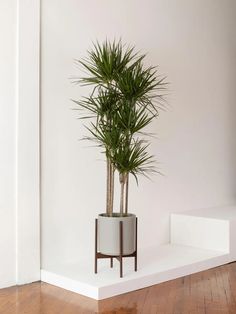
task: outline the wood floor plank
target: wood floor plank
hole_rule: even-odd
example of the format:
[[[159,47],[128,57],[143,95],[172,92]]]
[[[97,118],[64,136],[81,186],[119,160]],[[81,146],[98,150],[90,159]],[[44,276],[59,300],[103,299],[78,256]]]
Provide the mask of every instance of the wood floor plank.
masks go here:
[[[236,263],[232,263],[226,265],[173,280],[146,288],[103,300],[97,301],[65,290],[42,282],[38,282],[22,286],[9,288],[0,290],[0,314],[100,314],[203,314],[236,314]]]

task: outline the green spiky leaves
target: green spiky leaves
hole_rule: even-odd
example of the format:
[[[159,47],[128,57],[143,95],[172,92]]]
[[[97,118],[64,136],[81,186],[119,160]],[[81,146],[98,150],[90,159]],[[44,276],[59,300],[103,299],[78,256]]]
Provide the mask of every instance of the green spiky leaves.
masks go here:
[[[154,157],[148,153],[148,145],[146,140],[140,138],[144,133],[145,128],[159,115],[159,110],[163,108],[163,94],[166,88],[166,80],[158,75],[155,67],[144,67],[145,55],[135,53],[134,48],[123,45],[121,41],[105,42],[101,44],[97,43],[88,52],[88,57],[76,62],[85,70],[86,76],[79,78],[76,82],[82,85],[92,85],[92,94],[79,100],[73,100],[81,114],[80,118],[90,118],[92,120],[87,128],[90,134],[86,139],[92,140],[96,142],[98,146],[102,148],[107,158],[109,171],[108,176],[107,193],[112,193],[111,189],[114,189],[112,180],[114,180],[113,171],[115,170],[119,171],[121,184],[128,184],[128,178],[129,174],[133,175],[138,182],[138,175],[143,175],[147,176],[151,173],[156,171],[154,165]],[[111,214],[113,205],[107,203],[107,211]],[[124,199],[123,194],[122,199],[121,214],[123,211]],[[107,199],[114,199],[111,195]],[[124,191],[124,186],[122,186],[122,194]],[[126,204],[128,198],[126,195]],[[127,211],[127,203],[125,206]]]
[[[83,66],[88,74],[88,76],[80,79],[79,82],[86,85],[86,84],[99,85],[110,84],[122,73],[129,63],[133,61],[136,56],[133,51],[134,51],[134,47],[124,49],[121,41],[115,42],[116,41],[111,42],[105,41],[101,46],[98,42],[94,44],[92,49],[88,51],[88,57],[82,60],[77,60],[78,63]]]

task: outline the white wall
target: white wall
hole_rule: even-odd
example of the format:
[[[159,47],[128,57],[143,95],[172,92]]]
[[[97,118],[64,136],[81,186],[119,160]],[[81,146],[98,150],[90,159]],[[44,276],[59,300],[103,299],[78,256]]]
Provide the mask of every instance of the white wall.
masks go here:
[[[171,0],[126,1],[94,0],[81,1],[71,0],[58,1],[54,0],[42,0],[42,179],[42,260],[44,269],[49,264],[54,262],[75,260],[88,253],[92,254],[94,245],[94,218],[104,210],[105,196],[105,167],[102,155],[88,143],[77,141],[86,133],[80,121],[76,120],[76,113],[70,110],[73,106],[69,98],[79,98],[85,91],[70,84],[69,77],[75,74],[81,74],[73,64],[73,59],[84,57],[91,41],[118,38],[122,37],[123,41],[136,45],[137,49],[148,53],[147,62],[152,65],[159,65],[159,73],[167,75],[170,84],[169,108],[151,128],[158,134],[158,139],[153,142],[153,151],[160,163],[160,169],[166,175],[153,178],[152,182],[141,179],[139,189],[133,184],[130,197],[130,210],[139,215],[139,245],[143,247],[163,243],[169,241],[169,212],[195,209],[227,204],[235,201],[236,152],[235,147],[235,74],[236,70],[235,49],[235,0]]]
[[[16,74],[15,70],[16,64],[16,4],[15,0],[0,1],[0,36],[1,40],[0,59],[0,145],[1,149],[0,158],[0,241],[0,287],[14,284],[16,275],[15,266],[15,180],[15,155],[16,151],[15,147],[16,117],[16,112],[15,93],[16,87],[15,82]]]

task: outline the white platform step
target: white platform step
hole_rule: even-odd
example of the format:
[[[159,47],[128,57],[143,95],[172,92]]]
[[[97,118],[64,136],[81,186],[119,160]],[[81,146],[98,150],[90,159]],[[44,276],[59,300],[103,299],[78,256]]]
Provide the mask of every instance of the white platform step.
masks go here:
[[[221,265],[236,260],[236,206],[230,206],[226,207],[216,208],[175,213],[171,215],[170,233],[171,235],[171,243],[153,248],[138,251],[138,272],[134,272],[134,266],[132,257],[124,260],[124,278],[119,279],[119,264],[115,261],[113,270],[109,268],[109,260],[98,260],[98,274],[94,274],[93,263],[94,257],[92,256],[83,261],[79,261],[73,264],[63,264],[52,265],[41,271],[41,280],[46,282],[81,294],[98,300],[146,287],[169,280],[184,276]]]
[[[133,272],[133,258],[125,259],[124,266],[124,278],[119,278],[119,265],[115,260],[113,269],[109,269],[109,260],[99,260],[98,274],[93,274],[93,259],[92,257],[86,261],[79,261],[73,264],[63,264],[53,265],[46,270],[41,270],[41,280],[46,282],[83,295],[99,300],[142,288],[197,272],[227,263],[229,262],[229,254],[217,251],[207,250],[169,244],[144,250],[139,252],[139,257],[138,272]]]
[[[201,248],[221,251],[230,253],[231,261],[236,261],[236,206],[229,206],[225,207],[221,207],[175,213],[171,214],[171,226],[170,230],[171,234],[171,243],[174,244],[184,245]]]

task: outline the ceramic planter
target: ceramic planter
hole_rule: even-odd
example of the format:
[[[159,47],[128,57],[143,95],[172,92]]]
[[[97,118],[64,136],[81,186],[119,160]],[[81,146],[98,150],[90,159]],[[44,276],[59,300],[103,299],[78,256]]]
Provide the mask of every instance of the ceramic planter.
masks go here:
[[[109,217],[105,214],[100,214],[98,217],[98,251],[103,254],[107,255],[111,255],[118,256],[120,253],[120,221],[124,222],[123,223],[123,255],[127,255],[132,254],[135,250],[136,221],[136,216],[133,214],[129,214],[124,217],[120,217],[118,213],[113,213],[113,217]]]

